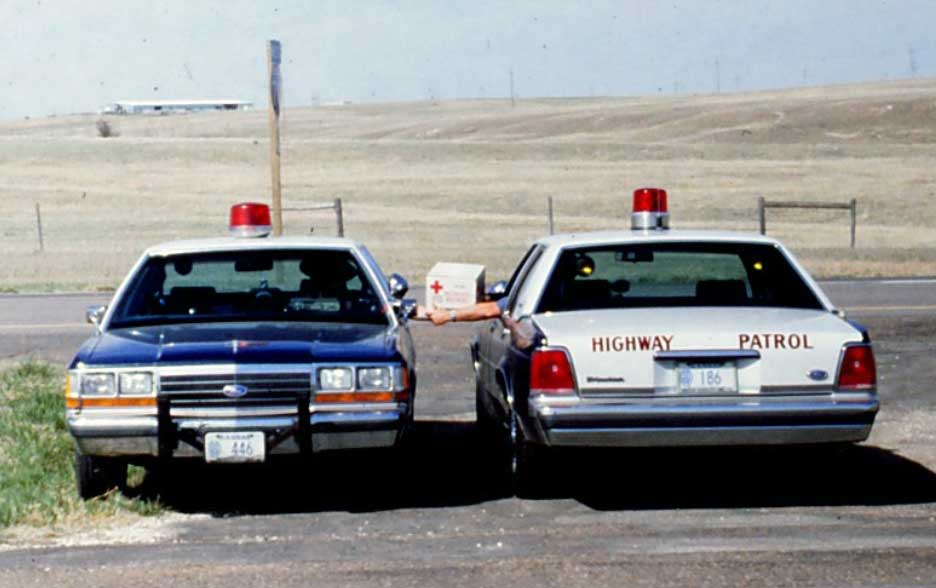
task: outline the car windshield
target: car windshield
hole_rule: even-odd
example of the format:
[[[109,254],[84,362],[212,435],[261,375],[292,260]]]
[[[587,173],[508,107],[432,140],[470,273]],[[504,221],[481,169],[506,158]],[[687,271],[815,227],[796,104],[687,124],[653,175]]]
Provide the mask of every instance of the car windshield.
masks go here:
[[[388,324],[389,320],[375,289],[351,252],[336,250],[308,250],[286,251],[278,250],[175,255],[149,258],[137,273],[117,304],[110,322],[110,328],[190,322],[237,321],[315,321],[353,323]]]
[[[653,244],[605,246],[568,249],[561,254],[539,303],[537,313],[591,309],[672,306],[735,306],[822,309],[821,303],[782,253],[772,245],[744,243],[662,243]]]

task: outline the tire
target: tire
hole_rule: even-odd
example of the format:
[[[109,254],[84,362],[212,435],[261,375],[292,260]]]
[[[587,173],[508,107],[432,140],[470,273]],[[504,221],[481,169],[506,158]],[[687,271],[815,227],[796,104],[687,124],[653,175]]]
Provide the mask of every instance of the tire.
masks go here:
[[[126,487],[127,475],[127,463],[118,459],[85,455],[76,449],[74,465],[78,492],[81,498],[87,500],[101,496],[115,488],[122,489]]]
[[[545,448],[525,439],[518,423],[515,423],[516,430],[514,446],[513,471],[514,489],[517,496],[523,498],[535,498],[540,496],[545,492],[544,459]]]
[[[493,490],[495,496],[500,497],[512,494],[512,465],[513,453],[509,430],[506,424],[490,414],[483,401],[484,390],[476,379],[476,394],[475,399],[476,421],[475,433],[477,452],[477,462],[478,470]]]

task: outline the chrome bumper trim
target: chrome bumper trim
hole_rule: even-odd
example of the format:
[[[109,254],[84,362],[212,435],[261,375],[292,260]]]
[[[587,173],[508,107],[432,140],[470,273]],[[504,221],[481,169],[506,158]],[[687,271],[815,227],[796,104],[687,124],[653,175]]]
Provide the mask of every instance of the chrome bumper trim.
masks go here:
[[[534,441],[548,445],[645,447],[658,446],[794,444],[864,441],[869,435],[880,404],[874,394],[865,394],[860,400],[851,395],[847,401],[819,400],[807,403],[799,399],[784,402],[774,398],[765,401],[749,398],[740,399],[737,403],[663,405],[643,404],[584,404],[548,405],[537,399],[531,400],[529,407],[532,424],[530,432]]]
[[[551,429],[546,431],[540,441],[550,446],[589,447],[666,447],[689,446],[770,445],[800,445],[845,442],[858,442],[866,440],[870,434],[872,425],[839,425],[783,427],[760,426],[756,427],[705,427],[679,428]]]

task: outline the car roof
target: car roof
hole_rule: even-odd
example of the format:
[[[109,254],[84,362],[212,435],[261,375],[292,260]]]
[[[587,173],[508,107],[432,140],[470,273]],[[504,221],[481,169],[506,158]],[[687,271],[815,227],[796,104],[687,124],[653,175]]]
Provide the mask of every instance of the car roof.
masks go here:
[[[760,234],[723,231],[689,230],[617,230],[613,231],[605,231],[559,234],[539,239],[537,243],[548,247],[597,246],[608,244],[630,244],[672,242],[735,242],[780,245],[777,240]]]
[[[242,237],[227,237],[208,239],[181,240],[162,243],[148,248],[143,255],[151,257],[161,257],[182,254],[236,251],[247,251],[293,249],[319,250],[324,249],[349,250],[358,250],[363,248],[362,244],[351,239],[331,237],[310,237],[283,236],[277,237],[246,238]]]

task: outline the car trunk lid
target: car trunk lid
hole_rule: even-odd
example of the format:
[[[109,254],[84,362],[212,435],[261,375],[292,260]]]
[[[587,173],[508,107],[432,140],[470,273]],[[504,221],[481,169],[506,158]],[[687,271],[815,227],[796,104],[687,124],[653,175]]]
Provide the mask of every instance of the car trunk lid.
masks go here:
[[[862,332],[828,311],[786,308],[734,307],[609,309],[541,314],[532,317],[550,345],[569,350],[579,392],[583,395],[640,395],[691,394],[701,396],[768,394],[828,393],[833,390],[841,352],[846,343],[862,341]]]

